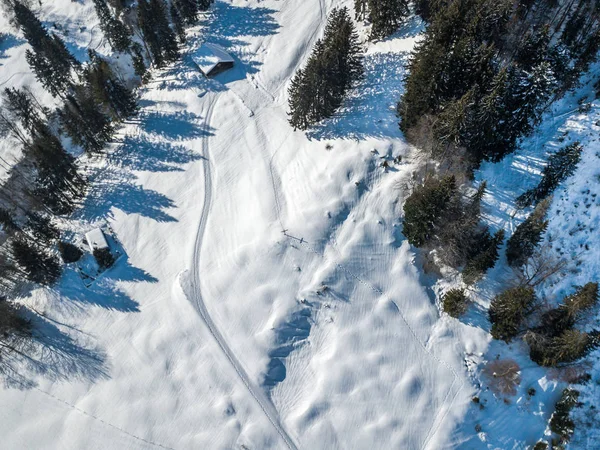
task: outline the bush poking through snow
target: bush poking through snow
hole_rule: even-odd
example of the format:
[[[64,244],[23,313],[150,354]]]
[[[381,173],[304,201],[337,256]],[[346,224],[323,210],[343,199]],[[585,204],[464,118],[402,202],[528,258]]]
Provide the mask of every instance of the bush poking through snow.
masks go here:
[[[105,270],[109,268],[114,264],[115,260],[112,254],[108,248],[104,248],[100,249],[95,249],[93,254],[101,270]]]
[[[533,448],[533,450],[547,450],[548,448],[548,443],[545,441],[538,441]]]
[[[466,312],[468,304],[468,299],[464,290],[465,289],[451,289],[445,293],[442,299],[443,309],[446,313],[452,317],[457,318],[461,316]]]
[[[550,427],[551,431],[559,436],[563,442],[568,442],[570,439],[575,429],[575,423],[570,417],[571,410],[580,404],[578,402],[579,392],[576,390],[568,388],[564,390],[560,399],[556,404],[555,411],[552,415],[550,421]]]
[[[489,363],[484,367],[483,372],[488,381],[490,388],[495,395],[516,395],[517,389],[521,382],[520,367],[517,362],[511,359],[505,359],[503,360],[495,360]]]
[[[58,249],[60,253],[62,259],[65,264],[76,262],[82,257],[83,253],[77,246],[73,244],[68,242],[60,241],[58,244]]]
[[[521,332],[526,317],[533,311],[536,299],[533,288],[524,286],[517,287],[508,289],[495,297],[491,303],[489,310],[489,317],[492,324],[491,333],[495,339],[503,340],[509,342]]]

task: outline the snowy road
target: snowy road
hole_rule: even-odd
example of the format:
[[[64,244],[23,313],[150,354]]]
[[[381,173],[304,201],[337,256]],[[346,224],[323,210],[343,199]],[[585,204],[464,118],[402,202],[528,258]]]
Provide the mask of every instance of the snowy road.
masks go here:
[[[210,137],[208,132],[213,111],[220,99],[217,93],[216,99],[212,99],[205,117],[205,129],[206,135],[203,140],[203,155],[205,159],[204,168],[204,197],[200,221],[195,241],[191,273],[189,277],[189,286],[181,286],[206,325],[224,355],[230,363],[241,380],[283,440],[289,450],[298,450],[297,446],[279,421],[278,414],[271,402],[267,397],[262,389],[254,385],[240,362],[237,358],[216,326],[209,313],[203,299],[201,284],[200,261],[204,235],[209,216],[212,199],[212,178],[211,169],[212,163],[209,150]],[[178,277],[181,282],[186,273],[183,273]]]

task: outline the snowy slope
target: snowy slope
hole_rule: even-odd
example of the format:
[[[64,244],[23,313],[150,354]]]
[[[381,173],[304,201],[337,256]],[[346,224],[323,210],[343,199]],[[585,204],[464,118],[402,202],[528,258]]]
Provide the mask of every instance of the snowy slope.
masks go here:
[[[412,21],[391,40],[367,46],[367,77],[342,112],[308,135],[293,131],[287,123],[287,85],[295,70],[305,61],[332,7],[351,4],[334,0],[254,1],[217,1],[214,14],[192,33],[183,61],[157,75],[142,92],[140,117],[125,126],[106,160],[93,161],[94,189],[71,225],[86,231],[107,218],[127,255],[88,291],[72,271],[66,273],[57,292],[37,290],[24,302],[47,315],[58,348],[69,348],[46,359],[41,370],[13,373],[0,393],[0,430],[5,448],[101,448],[252,449],[443,448],[467,408],[472,392],[462,362],[462,352],[482,352],[488,343],[484,333],[476,328],[464,330],[452,320],[438,316],[430,280],[416,269],[414,254],[400,233],[401,205],[414,172],[423,165],[415,151],[406,145],[397,128],[394,110],[408,53],[418,35],[419,25]],[[203,79],[190,58],[203,40],[221,45],[235,57],[236,67],[212,80]],[[87,38],[74,32],[65,38],[82,50],[96,20],[87,1],[78,5],[64,0],[43,6],[45,19],[87,24]],[[11,62],[23,57],[23,44],[9,50]],[[4,63],[1,78],[14,76],[14,66]],[[392,167],[384,172],[382,158],[388,158]],[[29,73],[16,84],[32,82]],[[400,165],[390,161],[402,155]]]
[[[537,184],[548,156],[565,146],[577,141],[583,145],[583,153],[576,172],[556,189],[548,215],[549,226],[540,245],[559,258],[565,258],[570,262],[561,272],[536,288],[537,295],[549,305],[556,305],[579,286],[591,281],[598,281],[600,259],[598,255],[597,230],[600,225],[600,150],[598,139],[600,120],[600,106],[594,87],[600,68],[596,63],[587,75],[583,76],[579,87],[551,105],[535,132],[523,140],[517,151],[497,164],[485,163],[476,174],[477,182],[488,180],[488,191],[484,199],[485,219],[492,229],[505,228],[508,236],[531,213],[531,207],[523,211],[515,207],[515,198]],[[528,359],[528,348],[524,343],[516,341],[510,346],[494,340],[483,355],[471,355],[466,358],[473,364],[482,364],[473,371],[474,382],[481,388],[476,392],[485,408],[473,404],[455,439],[467,448],[522,448],[526,445],[533,445],[544,436],[545,428],[563,389],[568,386],[570,372],[544,369]],[[568,448],[589,449],[598,447],[598,420],[595,410],[598,406],[599,355],[597,351],[573,373],[590,372],[592,379],[586,386],[579,385],[573,386],[582,392],[580,400],[585,406],[575,410],[576,426],[573,441]],[[485,311],[494,295],[511,283],[515,276],[508,268],[502,251],[501,259],[474,293],[477,306],[471,309],[464,321],[489,329]],[[521,368],[521,382],[516,394],[506,403],[503,396],[494,396],[489,390],[490,381],[481,374],[481,369],[498,356],[516,360]],[[592,314],[585,325],[591,328],[599,328],[599,318]],[[531,387],[537,392],[531,397],[526,393]],[[476,424],[481,426],[481,433],[474,433]]]

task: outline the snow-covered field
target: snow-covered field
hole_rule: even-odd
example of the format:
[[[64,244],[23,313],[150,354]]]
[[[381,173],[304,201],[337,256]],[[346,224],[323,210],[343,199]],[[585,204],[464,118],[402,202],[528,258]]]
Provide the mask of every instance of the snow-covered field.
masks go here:
[[[464,365],[465,353],[480,362],[489,345],[485,312],[472,310],[462,323],[439,314],[435,303],[436,279],[423,273],[413,250],[401,234],[401,204],[424,161],[402,140],[394,110],[409,53],[419,36],[420,24],[414,18],[388,41],[365,44],[366,76],[339,114],[308,133],[294,132],[287,123],[287,86],[295,70],[304,63],[332,8],[353,2],[333,0],[217,0],[213,14],[191,33],[181,62],[161,72],[141,91],[141,115],[124,126],[106,158],[90,161],[94,188],[70,225],[84,232],[108,220],[126,255],[88,290],[70,268],[55,291],[38,289],[23,301],[48,317],[43,328],[52,343],[40,366],[7,374],[0,392],[0,447],[8,449],[282,449],[365,449],[521,448],[541,437],[560,383],[548,380],[538,367],[526,373],[518,397],[537,382],[540,393],[532,403],[508,405],[490,397],[488,410],[470,408],[475,389]],[[494,226],[507,226],[523,218],[510,216],[513,198],[536,181],[529,171],[520,171],[523,161],[542,157],[539,147],[483,168],[477,179],[488,179],[487,214]],[[79,58],[88,46],[106,52],[91,1],[47,0],[39,11],[45,22],[69,24],[65,39]],[[0,50],[0,85],[32,86],[44,102],[52,101],[40,91],[24,60],[25,42],[10,37]],[[203,41],[221,44],[236,58],[235,68],[207,81],[190,59]],[[549,237],[573,222],[567,212],[581,186],[574,184],[555,198],[553,215],[564,220],[551,222]],[[503,262],[480,288],[481,305],[500,287]],[[566,110],[555,111],[544,141],[570,124]],[[576,119],[578,137],[596,128],[592,111],[584,122]],[[597,272],[597,260],[590,258],[585,267]],[[491,347],[486,358],[509,350]],[[598,215],[590,208],[588,219],[597,225]],[[525,366],[523,349],[513,351]],[[484,435],[475,433],[474,424],[482,424]],[[4,143],[1,152],[18,156]],[[551,288],[566,293],[568,284]],[[587,147],[583,158],[595,158]]]

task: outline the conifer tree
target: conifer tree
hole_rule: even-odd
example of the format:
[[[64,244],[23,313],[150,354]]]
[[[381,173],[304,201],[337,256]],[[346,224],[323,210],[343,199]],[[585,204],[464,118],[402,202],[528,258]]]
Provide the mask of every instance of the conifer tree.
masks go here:
[[[78,86],[76,94],[67,96],[64,106],[58,112],[58,116],[63,130],[73,141],[77,145],[81,146],[86,152],[93,153],[100,153],[105,145],[112,137],[114,129],[108,116],[99,109],[90,91],[84,86]]]
[[[54,34],[49,34],[30,9],[16,0],[14,6],[15,18],[18,24],[32,48],[26,51],[26,59],[42,85],[54,96],[60,96],[69,90],[73,83],[72,71],[80,66],[79,62],[71,55],[61,38]]]
[[[214,2],[214,0],[198,0],[198,6],[200,11],[207,11]]]
[[[513,288],[507,289],[492,300],[489,310],[489,317],[492,324],[491,332],[492,338],[510,342],[521,330],[526,317],[533,311],[535,300],[536,300],[533,288],[529,287],[520,286]]]
[[[88,50],[90,62],[83,72],[83,78],[86,82],[95,100],[107,108],[114,119],[123,120],[132,115],[137,111],[137,102],[134,95],[115,75],[107,61],[102,58],[93,50]]]
[[[200,7],[200,3],[196,0],[173,0],[172,5],[178,12],[182,20],[182,23],[187,26],[195,24],[198,20],[198,15]],[[208,8],[209,4],[205,7]]]
[[[388,36],[394,33],[399,27],[409,11],[407,0],[368,0],[369,19],[372,24],[371,33],[371,39],[380,39]]]
[[[507,261],[510,266],[517,267],[522,267],[533,254],[535,248],[541,240],[548,224],[547,216],[547,212],[551,203],[551,198],[547,198],[538,204],[536,208],[525,221],[518,226],[513,234],[508,240],[506,251]]]
[[[179,12],[177,7],[175,3],[171,3],[170,10],[171,19],[173,23],[174,28],[180,43],[185,43],[186,39],[186,35],[185,31],[184,22],[180,13]]]
[[[499,256],[498,250],[504,239],[504,230],[501,229],[493,235],[495,236],[490,236],[488,231],[485,235],[484,242],[481,243],[481,250],[468,261],[462,274],[464,282],[468,285],[472,284],[478,281],[484,276],[488,269],[493,268]]]
[[[47,110],[41,106],[28,91],[21,91],[14,89],[6,89],[4,93],[6,99],[5,106],[6,113],[0,113],[0,121],[22,145],[25,157],[34,163],[36,170],[33,192],[42,202],[56,214],[63,214],[72,210],[75,200],[82,195],[86,182],[78,175],[74,158],[65,151],[60,141],[51,131],[47,123]]]
[[[442,299],[443,310],[452,317],[457,318],[464,314],[466,312],[468,304],[467,303],[468,300],[464,289],[451,289],[445,293]]]
[[[516,199],[517,206],[524,208],[532,204],[536,204],[555,190],[559,184],[574,173],[579,162],[583,148],[579,142],[575,142],[566,146],[550,156],[547,164],[542,173],[542,179],[536,187],[527,191]]]
[[[451,203],[451,201],[457,197],[457,188],[454,176],[448,176],[440,180],[436,178],[432,177],[426,179],[423,185],[417,187],[405,202],[404,209],[403,232],[410,244],[420,247],[428,243],[433,237],[435,230],[443,219],[446,211]]]
[[[332,115],[341,104],[346,93],[363,74],[363,70],[357,34],[346,8],[332,10],[325,29],[324,38],[316,43],[305,67],[297,72],[293,79],[289,92],[290,117],[289,122],[294,128],[305,129],[312,124]]]
[[[48,216],[44,216],[36,212],[30,212],[28,216],[25,228],[29,235],[38,241],[48,245],[58,239],[60,235],[59,231],[54,224],[53,224]]]
[[[132,61],[134,72],[142,81],[142,82],[146,82],[149,76],[142,50],[142,48],[140,44],[135,41],[132,45]]]
[[[109,42],[111,46],[115,51],[124,52],[128,50],[131,45],[131,32],[123,22],[119,18],[112,14],[105,0],[93,0],[98,17],[100,22],[100,26]]]
[[[35,283],[46,285],[51,285],[58,279],[61,273],[60,264],[56,257],[33,245],[21,239],[15,239],[11,241],[11,246],[14,259],[26,275],[27,279]]]
[[[5,233],[14,233],[20,231],[20,227],[14,220],[13,215],[9,211],[4,208],[0,208],[0,225]]]
[[[161,0],[140,0],[138,4],[138,23],[152,55],[153,60],[155,67],[163,67],[164,65],[177,60],[179,55],[175,34],[171,28],[168,19],[164,2]]]

